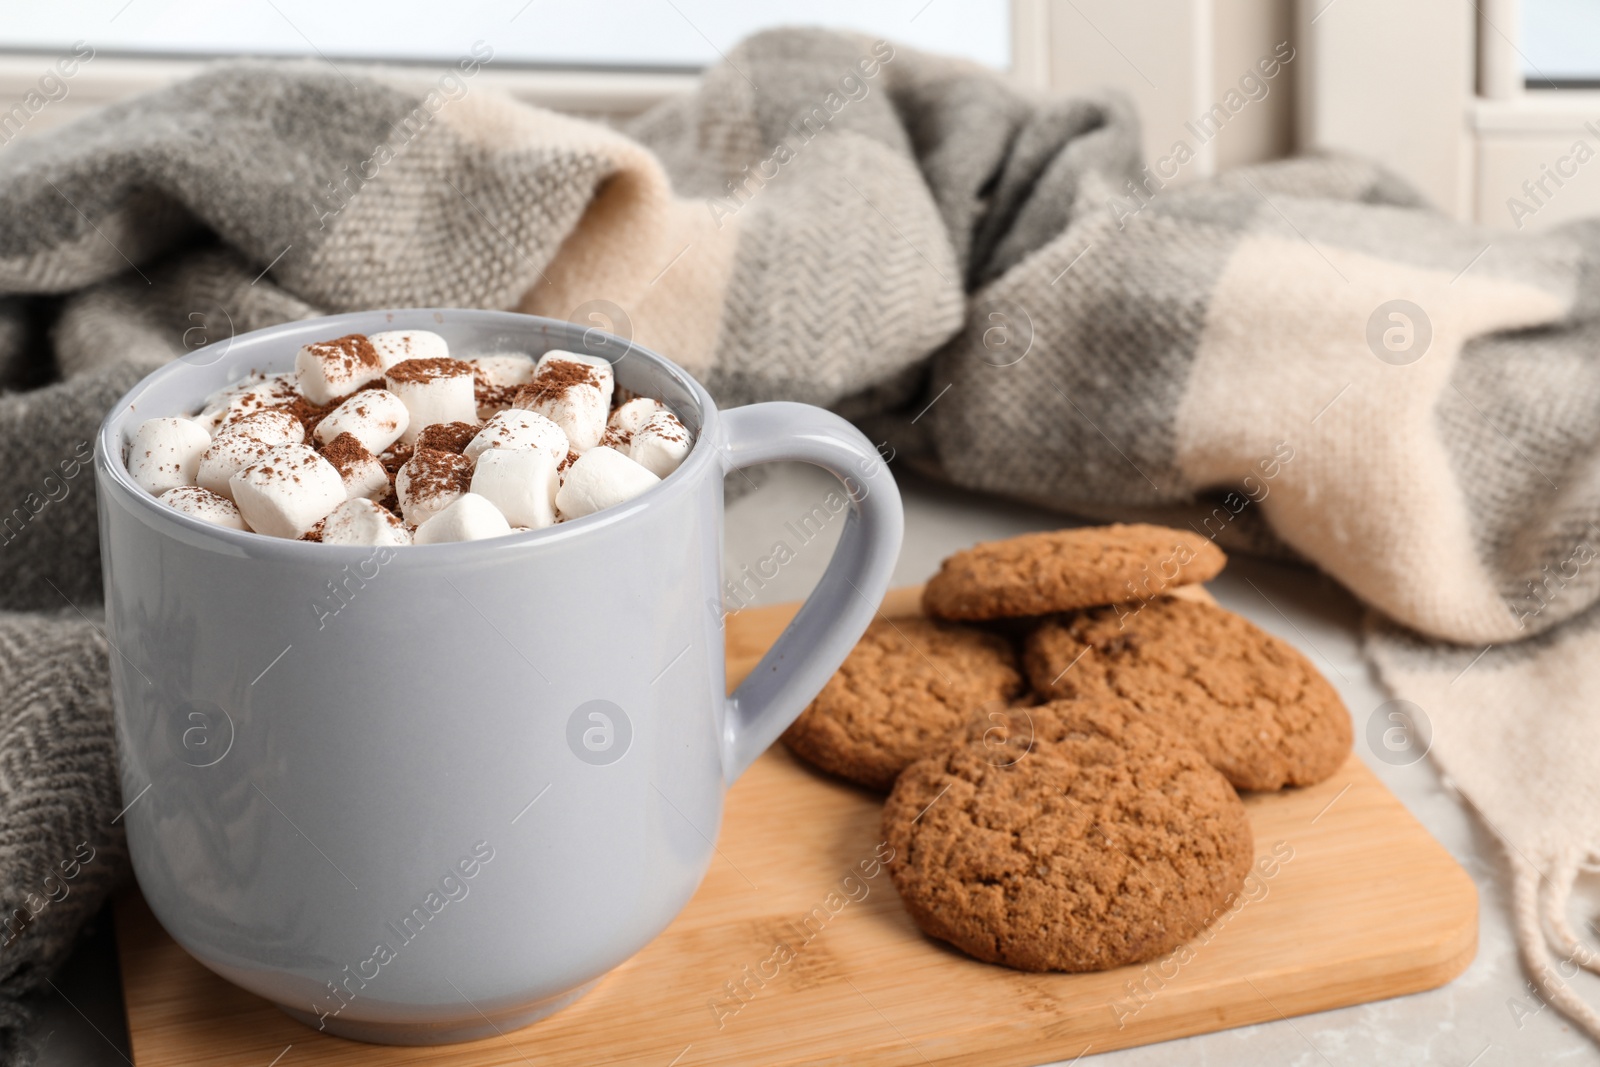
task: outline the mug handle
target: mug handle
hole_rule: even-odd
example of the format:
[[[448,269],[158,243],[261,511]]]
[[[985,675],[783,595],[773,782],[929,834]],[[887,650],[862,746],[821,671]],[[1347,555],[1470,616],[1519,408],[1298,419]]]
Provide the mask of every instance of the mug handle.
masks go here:
[[[841,481],[850,503],[837,547],[817,586],[770,649],[728,699],[722,746],[726,782],[730,784],[794,721],[842,663],[879,608],[897,559],[904,529],[902,503],[892,476],[871,442],[845,419],[820,408],[792,402],[770,402],[722,411],[724,473],[759,464],[780,461],[801,461],[820,467]]]

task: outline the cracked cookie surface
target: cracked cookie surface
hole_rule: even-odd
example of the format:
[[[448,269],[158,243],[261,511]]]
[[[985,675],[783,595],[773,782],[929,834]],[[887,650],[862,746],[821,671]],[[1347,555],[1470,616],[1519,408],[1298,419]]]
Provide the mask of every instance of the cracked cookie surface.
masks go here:
[[[908,910],[921,930],[979,959],[1030,971],[1094,971],[1154,958],[1191,939],[1232,904],[1253,861],[1253,839],[1245,811],[1234,790],[1200,753],[1119,700],[1086,699],[1009,710],[988,722],[972,722],[963,739],[936,756],[918,761],[902,772],[884,809],[884,835],[895,851],[889,870]]]
[[[823,770],[882,792],[889,790],[903,767],[945,745],[975,713],[1005,706],[1026,688],[1011,645],[1003,637],[980,630],[919,618],[875,619],[835,675],[782,737],[792,751]]]
[[[1145,713],[1181,731],[1236,788],[1270,790],[1319,782],[1337,771],[1351,750],[1352,730],[1349,714],[1333,687],[1299,651],[1238,616],[1209,604],[1166,596],[1142,605],[1094,608],[1046,620],[1025,639],[1024,664],[1034,691],[1049,699],[1123,698]]]

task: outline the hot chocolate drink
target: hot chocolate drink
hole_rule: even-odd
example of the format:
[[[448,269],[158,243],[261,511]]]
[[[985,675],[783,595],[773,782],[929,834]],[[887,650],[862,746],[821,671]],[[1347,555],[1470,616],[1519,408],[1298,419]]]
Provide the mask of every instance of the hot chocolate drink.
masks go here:
[[[356,545],[421,544],[478,539],[549,526],[625,502],[672,473],[693,448],[693,437],[675,414],[654,398],[620,395],[608,360],[556,349],[536,358],[514,352],[455,359],[443,338],[427,330],[397,330],[368,335],[352,334],[306,345],[297,352],[294,372],[251,376],[212,395],[199,413],[150,418],[138,426],[127,454],[129,472],[140,486],[187,515],[220,525],[278,537]]]

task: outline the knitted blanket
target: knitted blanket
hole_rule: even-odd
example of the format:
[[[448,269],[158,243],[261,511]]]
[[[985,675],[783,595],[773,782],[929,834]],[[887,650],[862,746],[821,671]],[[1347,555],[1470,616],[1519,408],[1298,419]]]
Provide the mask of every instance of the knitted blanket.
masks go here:
[[[1175,517],[1225,544],[1296,555],[1339,579],[1375,610],[1368,650],[1398,702],[1354,711],[1358,734],[1430,754],[1507,848],[1522,952],[1539,993],[1600,1039],[1600,1018],[1570,979],[1597,961],[1568,921],[1565,893],[1600,841],[1600,565],[1600,359],[1600,225],[1584,222],[1538,236],[1484,231],[1446,219],[1378,167],[1349,159],[1301,159],[1177,185],[1141,165],[1135,114],[1120,97],[1033,100],[985,69],[860,38],[786,30],[749,39],[684,98],[665,103],[623,132],[520,105],[473,82],[494,53],[483,45],[434,82],[295,64],[227,66],[0,151],[0,646],[0,1033],[5,1039],[125,867],[110,709],[88,442],[108,405],[150,369],[206,343],[288,319],[373,306],[442,305],[514,308],[608,327],[675,358],[727,404],[782,398],[830,405],[868,426],[894,457],[957,484],[1087,514]]]

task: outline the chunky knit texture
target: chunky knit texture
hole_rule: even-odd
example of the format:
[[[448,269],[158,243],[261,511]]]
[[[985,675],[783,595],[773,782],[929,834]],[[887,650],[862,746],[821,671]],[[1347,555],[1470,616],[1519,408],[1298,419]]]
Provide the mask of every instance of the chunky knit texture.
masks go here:
[[[1380,167],[1341,158],[1293,160],[1172,186],[1140,170],[1136,117],[1120,97],[1037,101],[974,65],[822,31],[779,31],[747,40],[688,93],[618,131],[517,104],[464,75],[448,94],[400,75],[346,77],[320,64],[232,64],[0,151],[0,386],[0,610],[16,612],[0,628],[1,728],[7,832],[39,835],[0,849],[7,908],[85,837],[106,857],[0,957],[0,1031],[16,1018],[16,1000],[59,962],[76,919],[100,902],[120,852],[108,823],[117,803],[103,652],[92,629],[98,580],[92,485],[80,451],[111,401],[150,368],[238,332],[327,312],[400,304],[520,308],[621,331],[699,374],[724,404],[779,398],[825,403],[859,420],[905,464],[965,485],[1090,514],[1189,523],[1199,535],[1309,559],[1406,629],[1377,628],[1370,647],[1394,692],[1427,710],[1440,763],[1507,844],[1516,869],[1522,946],[1544,994],[1599,1036],[1600,1019],[1540,961],[1574,955],[1561,888],[1600,843],[1595,654],[1587,650],[1599,608],[1600,411],[1600,225],[1583,222],[1536,235],[1485,232],[1445,219]]]

